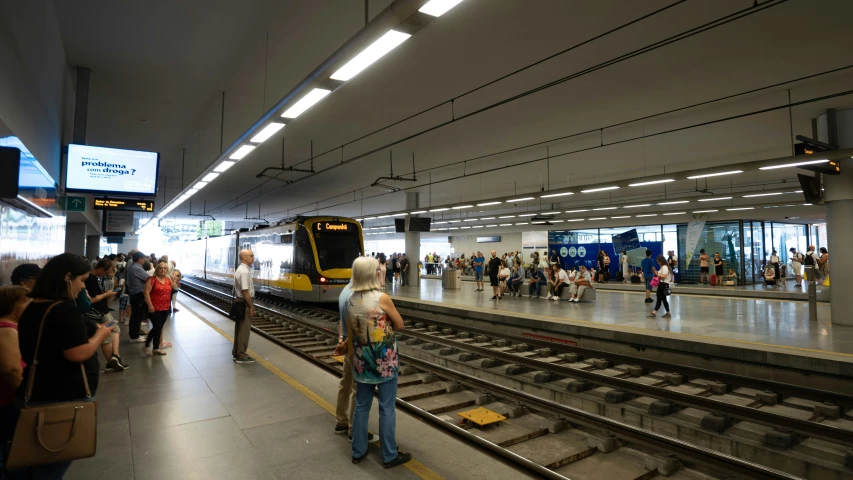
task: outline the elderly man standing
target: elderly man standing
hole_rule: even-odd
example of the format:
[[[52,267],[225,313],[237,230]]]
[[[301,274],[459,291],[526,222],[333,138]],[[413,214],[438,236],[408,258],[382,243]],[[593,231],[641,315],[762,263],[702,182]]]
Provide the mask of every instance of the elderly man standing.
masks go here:
[[[235,302],[245,302],[246,307],[243,319],[235,321],[234,341],[232,350],[233,362],[240,364],[256,363],[254,358],[250,357],[247,353],[252,318],[255,314],[253,299],[255,294],[251,267],[254,262],[254,254],[250,249],[240,250],[240,264],[235,271],[234,278],[234,289]]]

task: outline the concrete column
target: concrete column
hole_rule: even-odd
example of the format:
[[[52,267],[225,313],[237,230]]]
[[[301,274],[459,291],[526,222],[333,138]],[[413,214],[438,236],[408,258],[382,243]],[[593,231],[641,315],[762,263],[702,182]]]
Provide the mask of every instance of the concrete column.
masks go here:
[[[420,232],[411,232],[407,230],[405,233],[405,252],[410,263],[408,279],[408,286],[419,287],[420,283],[420,272],[417,267],[418,261],[420,257]],[[412,210],[419,208],[419,194],[415,192],[406,192],[406,210]]]
[[[86,231],[86,223],[66,223],[65,248],[65,252],[70,253],[74,253],[82,256],[85,255]]]
[[[99,256],[100,249],[100,245],[101,235],[86,235],[86,248],[85,255],[90,261],[93,260]]]
[[[825,200],[828,249],[830,253],[830,276],[831,286],[829,290],[831,317],[832,324],[853,326],[853,318],[850,314],[853,309],[853,275],[853,255],[846,254],[853,246],[853,159],[841,160],[841,175],[823,175]],[[837,141],[840,148],[853,148],[853,109],[836,111],[837,127]],[[827,115],[822,115],[819,119],[819,140],[829,142],[831,135],[827,127]]]

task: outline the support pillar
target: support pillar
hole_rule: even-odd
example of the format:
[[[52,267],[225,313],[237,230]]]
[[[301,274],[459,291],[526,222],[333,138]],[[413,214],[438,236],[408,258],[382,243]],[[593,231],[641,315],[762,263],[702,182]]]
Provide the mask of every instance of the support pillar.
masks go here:
[[[101,235],[86,235],[86,258],[91,261],[98,257],[100,252],[100,245]]]
[[[853,158],[840,161],[841,175],[824,175],[826,220],[831,284],[829,292],[830,300],[831,320],[833,324],[853,326],[853,318],[850,314],[853,309],[853,276],[848,272],[853,272],[853,255],[846,255],[853,247]],[[839,148],[853,148],[853,109],[836,111],[836,132],[829,132],[832,121],[827,122],[827,114],[821,115],[818,120],[819,141],[837,140]]]
[[[420,272],[417,267],[420,256],[420,232],[411,232],[407,230],[405,233],[405,252],[410,264],[407,279],[408,286],[419,287],[420,283]],[[419,208],[419,194],[416,192],[406,192],[406,209],[411,211]]]
[[[86,232],[86,223],[66,223],[65,244],[65,252],[72,253],[83,256],[85,254]]]

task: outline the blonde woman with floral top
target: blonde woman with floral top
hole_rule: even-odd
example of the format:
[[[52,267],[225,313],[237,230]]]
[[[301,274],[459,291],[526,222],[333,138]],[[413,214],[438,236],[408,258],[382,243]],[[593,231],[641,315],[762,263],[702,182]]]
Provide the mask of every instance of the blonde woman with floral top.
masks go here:
[[[411,458],[411,454],[398,452],[395,435],[396,420],[395,403],[399,362],[395,333],[403,328],[403,321],[389,296],[381,291],[375,273],[378,266],[376,260],[369,257],[358,257],[353,264],[351,293],[347,302],[347,317],[346,326],[353,354],[352,359],[353,376],[356,382],[356,404],[352,422],[352,463],[359,464],[368,452],[368,418],[373,399],[374,388],[378,389],[379,413],[379,433],[384,468],[390,468],[408,462]]]

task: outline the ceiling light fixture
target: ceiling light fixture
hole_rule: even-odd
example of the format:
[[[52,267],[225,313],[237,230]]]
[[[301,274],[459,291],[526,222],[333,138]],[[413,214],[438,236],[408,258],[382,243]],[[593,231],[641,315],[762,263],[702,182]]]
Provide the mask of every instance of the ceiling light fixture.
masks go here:
[[[495,219],[495,217],[485,217],[481,218],[481,220],[488,220]]]
[[[692,213],[696,214],[697,213],[709,213],[718,212],[718,210],[714,209],[710,209],[712,210],[703,210],[693,211]]]
[[[629,215],[627,216],[615,216],[609,217],[612,219],[621,219],[630,218],[631,216]]]
[[[585,190],[582,190],[582,193],[591,193],[605,191],[618,189],[621,187],[615,186],[612,186],[608,187],[604,187]]]
[[[642,214],[636,215],[637,218],[646,217],[651,217],[658,216],[658,214],[654,213],[656,214]]]
[[[677,215],[687,214],[685,213],[687,212],[670,212],[668,213],[663,213],[664,216]]]
[[[268,125],[255,135],[250,141],[254,143],[262,143],[284,127],[286,125],[283,123],[273,122]]]
[[[773,192],[769,193],[753,194],[747,195],[743,195],[743,198],[750,198],[757,197],[772,196],[781,195],[785,192]]]
[[[487,206],[494,205],[502,203],[503,202],[497,201],[491,201],[493,202],[478,203],[477,206]]]
[[[474,206],[472,205],[463,205],[461,206],[457,206],[451,208],[453,209],[464,209],[471,208]]]
[[[590,211],[587,209],[579,209],[581,210],[576,210],[566,211],[563,213],[577,213]]]
[[[688,176],[687,179],[695,179],[711,177],[738,174],[744,172],[741,170],[733,170],[735,171],[730,171],[698,175],[692,176]]]
[[[420,214],[428,212],[426,210],[422,210],[420,211],[416,211],[409,213],[412,215]]]
[[[594,218],[589,218],[590,221],[600,220],[604,220],[607,218],[605,217],[596,217]]]
[[[673,182],[676,180],[674,179],[662,179],[664,180],[659,180],[643,182],[639,183],[631,184],[629,184],[629,187],[636,187],[650,185],[665,183]]]
[[[200,180],[204,182],[209,182],[213,180],[219,176],[221,174],[217,173],[215,173],[211,172],[213,173],[209,173]]]
[[[433,225],[442,224],[446,224],[449,222],[445,221],[440,221],[438,222],[432,222]]]
[[[747,210],[751,210],[755,208],[753,207],[740,207],[738,208],[729,208],[725,210],[730,211],[734,211]]]
[[[559,193],[544,195],[540,196],[540,198],[548,198],[564,196],[572,195],[575,193],[571,192],[567,192],[563,193]]]
[[[449,220],[448,223],[458,223],[461,221],[459,220]]]
[[[475,218],[471,218],[467,219],[463,219],[464,222],[479,221],[479,219]]]
[[[574,222],[583,221],[586,219],[581,218],[579,219],[567,219],[566,222]]]
[[[598,208],[594,208],[591,210],[596,211],[610,210],[617,209],[617,207],[602,207]]]
[[[517,216],[519,217],[526,217],[535,216],[538,214],[534,213],[531,213],[527,214],[521,214]]]
[[[486,225],[486,227],[496,227],[499,225],[495,224],[490,224],[492,225]]]
[[[254,145],[243,145],[237,149],[234,153],[229,156],[229,159],[236,160],[241,160],[250,153],[256,148]]]
[[[207,184],[207,182],[199,181],[193,187],[193,188],[198,190],[206,186]]]
[[[344,81],[348,81],[362,71],[399,45],[411,36],[410,34],[390,30],[365,49],[342,67],[332,74],[330,78],[334,80]]]
[[[418,10],[421,12],[432,16],[439,17],[463,1],[461,0],[431,0]]]
[[[544,212],[540,214],[542,215],[556,215],[560,213],[559,211],[554,211],[556,212]]]
[[[652,204],[636,204],[638,205],[632,205],[624,206],[621,208],[635,208],[652,206]]]
[[[437,212],[446,211],[450,209],[448,208],[438,208],[429,210],[431,212]]]
[[[214,169],[214,172],[221,173],[225,171],[235,164],[236,162],[224,160]]]
[[[716,197],[700,199],[697,201],[702,202],[712,201],[725,200],[731,199],[734,197],[728,196],[730,197]]]
[[[512,226],[512,223],[503,223],[505,224],[500,224],[500,226]]]
[[[783,168],[795,167],[805,165],[809,165],[827,163],[830,161],[827,159],[820,159],[818,160],[804,161],[778,165],[768,166],[764,167],[760,167],[759,170],[767,170]]]
[[[530,223],[526,222],[518,222],[520,223],[515,223],[515,225],[527,225]]]
[[[509,200],[507,200],[506,203],[512,203],[525,201],[534,200],[534,197],[522,197],[524,198],[520,198]]]
[[[476,228],[474,229],[479,228],[483,228],[483,226],[473,226],[473,228]]]
[[[515,218],[515,215],[507,215],[505,216],[499,216],[498,218],[502,219],[509,218]]]
[[[331,93],[331,90],[318,88],[315,88],[303,97],[281,115],[281,117],[294,119],[303,113],[326,96]]]

